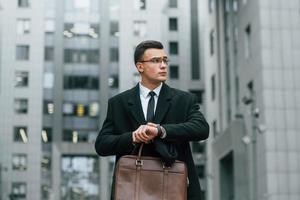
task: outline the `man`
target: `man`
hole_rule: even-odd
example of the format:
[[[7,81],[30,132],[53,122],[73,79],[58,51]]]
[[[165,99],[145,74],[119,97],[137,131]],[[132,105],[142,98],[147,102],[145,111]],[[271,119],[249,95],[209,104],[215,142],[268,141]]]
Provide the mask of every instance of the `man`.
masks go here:
[[[156,145],[158,141],[166,145],[173,145],[176,151],[176,159],[186,163],[188,170],[189,185],[188,188],[188,200],[201,200],[201,191],[189,143],[191,141],[207,140],[209,133],[209,126],[200,111],[194,95],[190,93],[181,91],[170,87],[164,83],[167,78],[167,72],[168,58],[161,43],[157,41],[144,41],[136,47],[134,55],[134,60],[136,67],[140,74],[141,80],[139,84],[133,88],[117,95],[108,101],[108,106],[107,115],[102,128],[96,140],[95,147],[97,153],[101,156],[105,156],[116,155],[116,163],[121,156],[131,154],[136,146],[141,143],[145,143],[143,150],[143,155],[164,157],[161,153],[161,148]],[[112,187],[112,197],[114,189]]]

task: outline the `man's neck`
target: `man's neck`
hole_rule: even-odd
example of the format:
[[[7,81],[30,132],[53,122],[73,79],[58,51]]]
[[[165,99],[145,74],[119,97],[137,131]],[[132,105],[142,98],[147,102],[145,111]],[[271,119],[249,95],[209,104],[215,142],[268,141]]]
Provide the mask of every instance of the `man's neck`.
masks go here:
[[[142,81],[139,83],[141,84],[145,87],[152,91],[153,90],[160,86],[162,82],[154,83],[146,83]]]

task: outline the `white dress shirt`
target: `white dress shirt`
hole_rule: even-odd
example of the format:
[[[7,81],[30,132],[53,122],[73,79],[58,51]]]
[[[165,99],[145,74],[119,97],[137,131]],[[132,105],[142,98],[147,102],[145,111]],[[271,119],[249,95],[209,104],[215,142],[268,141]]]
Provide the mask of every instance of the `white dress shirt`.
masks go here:
[[[147,119],[147,111],[148,103],[150,99],[150,97],[149,93],[151,90],[142,85],[143,84],[139,83],[140,94],[140,98],[143,112],[145,119]],[[160,91],[162,87],[162,82],[158,87],[153,90],[152,90],[155,94],[154,99],[154,113],[155,113],[157,105],[158,97],[160,93]]]

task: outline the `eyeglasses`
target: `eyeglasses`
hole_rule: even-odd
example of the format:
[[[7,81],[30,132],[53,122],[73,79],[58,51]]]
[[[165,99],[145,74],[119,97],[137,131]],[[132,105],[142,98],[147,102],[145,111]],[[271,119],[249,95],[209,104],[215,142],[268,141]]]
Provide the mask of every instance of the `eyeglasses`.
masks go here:
[[[150,62],[157,65],[162,63],[162,62],[167,65],[168,65],[169,61],[168,58],[164,57],[163,58],[159,57],[155,57],[149,60],[139,61],[140,62]]]

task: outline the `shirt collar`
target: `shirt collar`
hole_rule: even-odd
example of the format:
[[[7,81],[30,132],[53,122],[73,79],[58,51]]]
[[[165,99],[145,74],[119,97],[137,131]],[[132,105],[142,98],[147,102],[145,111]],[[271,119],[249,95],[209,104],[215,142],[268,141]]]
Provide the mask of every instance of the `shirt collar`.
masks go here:
[[[145,98],[147,98],[148,95],[151,90],[141,84],[141,81],[139,84],[140,94]],[[162,86],[162,82],[160,85],[153,90],[152,91],[158,96],[159,96]]]

